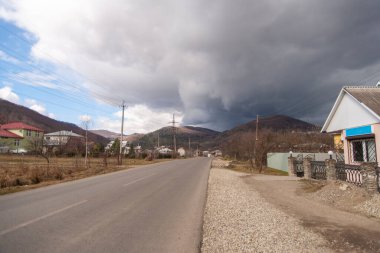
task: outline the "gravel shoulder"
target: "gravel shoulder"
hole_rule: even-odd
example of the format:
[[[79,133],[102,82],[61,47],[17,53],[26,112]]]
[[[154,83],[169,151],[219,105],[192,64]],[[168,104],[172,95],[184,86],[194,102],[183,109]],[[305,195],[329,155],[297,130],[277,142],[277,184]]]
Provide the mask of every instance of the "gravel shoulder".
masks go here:
[[[372,218],[338,209],[306,197],[298,192],[302,183],[297,180],[292,180],[288,177],[264,176],[254,176],[220,168],[213,168],[210,173],[207,200],[204,217],[202,252],[380,252],[380,219]]]
[[[328,245],[328,241],[318,233],[313,232],[310,228],[303,226],[302,222],[280,210],[263,198],[252,186],[244,181],[249,175],[242,173],[235,172],[230,170],[213,168],[210,173],[208,191],[208,195],[204,217],[203,233],[202,252],[333,252]]]
[[[275,180],[266,176],[252,176],[244,178],[245,182],[255,190],[270,203],[284,212],[300,221],[304,228],[308,228],[324,237],[328,242],[328,246],[337,252],[380,252],[380,219],[372,217],[366,217],[353,208],[356,204],[368,197],[359,198],[364,193],[359,191],[354,194],[351,190],[351,194],[355,197],[349,199],[348,195],[349,191],[343,193],[345,196],[338,194],[341,192],[338,188],[331,184],[319,191],[307,194],[303,190],[304,182],[300,181],[279,180]],[[337,203],[332,204],[330,199],[335,199]],[[343,204],[342,199],[352,203]],[[352,211],[348,213],[347,209],[351,205]],[[338,198],[330,196],[336,194]],[[342,200],[338,202],[339,196]]]

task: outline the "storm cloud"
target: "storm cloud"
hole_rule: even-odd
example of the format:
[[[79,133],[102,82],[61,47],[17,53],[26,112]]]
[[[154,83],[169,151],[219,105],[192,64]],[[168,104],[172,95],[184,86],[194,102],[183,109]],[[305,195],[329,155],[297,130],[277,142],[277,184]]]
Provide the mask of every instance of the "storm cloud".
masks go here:
[[[339,90],[344,85],[374,85],[380,77],[380,1],[335,0],[303,1],[287,0],[229,0],[191,1],[169,0],[153,1],[97,0],[59,1],[43,0],[35,1],[1,1],[0,17],[30,32],[36,39],[32,52],[33,57],[75,69],[84,76],[86,89],[98,96],[100,92],[105,99],[116,101],[126,100],[129,105],[144,105],[160,112],[174,110],[183,112],[183,124],[201,125],[221,130],[252,119],[257,115],[285,114],[318,123],[323,121],[332,105]]]

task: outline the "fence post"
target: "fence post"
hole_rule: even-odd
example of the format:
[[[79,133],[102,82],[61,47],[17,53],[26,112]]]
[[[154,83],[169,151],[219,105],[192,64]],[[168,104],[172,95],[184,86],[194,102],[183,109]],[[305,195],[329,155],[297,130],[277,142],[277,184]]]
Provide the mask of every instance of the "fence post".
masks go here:
[[[375,166],[372,164],[363,163],[361,166],[361,171],[360,171],[362,175],[363,188],[365,188],[370,194],[374,194],[377,190],[376,171],[376,166]]]
[[[289,157],[288,158],[288,175],[291,176],[296,176],[296,170],[294,162],[296,158],[291,156]]]
[[[303,163],[304,177],[306,179],[311,179],[311,162],[312,158],[308,157],[307,157],[303,159]]]
[[[327,159],[325,160],[326,170],[326,177],[327,181],[333,181],[337,180],[336,169],[336,160],[332,159]]]

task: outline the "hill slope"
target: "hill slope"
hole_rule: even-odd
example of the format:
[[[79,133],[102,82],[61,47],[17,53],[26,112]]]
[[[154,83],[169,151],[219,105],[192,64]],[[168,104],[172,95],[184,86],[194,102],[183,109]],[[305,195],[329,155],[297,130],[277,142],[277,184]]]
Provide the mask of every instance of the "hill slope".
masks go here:
[[[73,132],[84,136],[86,131],[74,124],[55,120],[41,114],[24,106],[18,105],[2,99],[0,99],[0,124],[8,123],[9,122],[20,121],[42,129],[47,133],[52,132],[63,130],[73,131]],[[108,142],[108,140],[102,136],[96,134],[89,131],[88,134],[88,139],[91,141],[104,144]]]
[[[196,149],[198,145],[202,146],[206,142],[216,137],[220,132],[205,128],[189,126],[182,126],[180,127],[176,127],[176,136],[177,148],[182,147],[188,147],[189,141],[190,140],[192,149]],[[172,127],[165,127],[150,133],[146,134],[140,138],[135,141],[141,144],[145,148],[150,148],[158,146],[158,137],[160,146],[164,145],[167,146],[173,146],[173,131]]]
[[[282,132],[283,131],[287,132],[289,131],[304,132],[315,131],[320,129],[316,126],[298,119],[283,115],[274,115],[276,116],[263,117],[259,118],[259,132],[266,130],[278,131]],[[256,130],[256,119],[249,122],[235,127],[229,130],[222,132],[214,141],[213,145],[216,147],[220,147],[225,143],[233,139],[238,139],[245,134],[250,132],[254,133]]]
[[[259,118],[259,129],[268,129],[276,131],[284,131],[289,130],[305,132],[306,131],[312,131],[317,130],[318,127],[314,125],[304,121],[287,116],[283,115],[273,115],[275,116],[263,117]],[[224,132],[223,131],[223,135],[228,135],[240,132],[252,131],[256,130],[256,119],[249,122],[238,126]]]

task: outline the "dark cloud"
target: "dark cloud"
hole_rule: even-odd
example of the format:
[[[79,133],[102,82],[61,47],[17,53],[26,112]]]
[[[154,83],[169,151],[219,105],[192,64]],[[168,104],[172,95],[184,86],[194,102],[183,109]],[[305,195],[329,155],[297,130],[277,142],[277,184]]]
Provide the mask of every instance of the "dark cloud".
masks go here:
[[[95,3],[83,0],[81,7],[73,6],[57,9],[49,3],[47,10],[56,15],[47,22],[43,15],[32,21],[33,15],[25,15],[33,6],[26,1],[13,7],[17,10],[8,19],[17,21],[18,25],[30,31],[40,39],[35,46],[60,56],[65,63],[77,69],[90,79],[105,85],[104,91],[108,97],[122,97],[132,104],[146,104],[152,108],[169,109],[177,108],[184,112],[184,124],[197,124],[219,129],[224,129],[252,119],[257,115],[286,114],[320,123],[325,119],[341,86],[363,80],[374,85],[380,77],[380,70],[374,75],[380,66],[380,1],[334,0],[306,1],[248,0],[196,1],[140,1],[136,3],[121,1]],[[66,24],[70,12],[80,13],[86,8],[85,15],[70,16],[74,22]],[[58,31],[48,28],[63,24],[63,29]],[[34,21],[34,27],[27,23]],[[52,40],[57,35],[60,40]],[[95,84],[90,82],[90,88]]]

